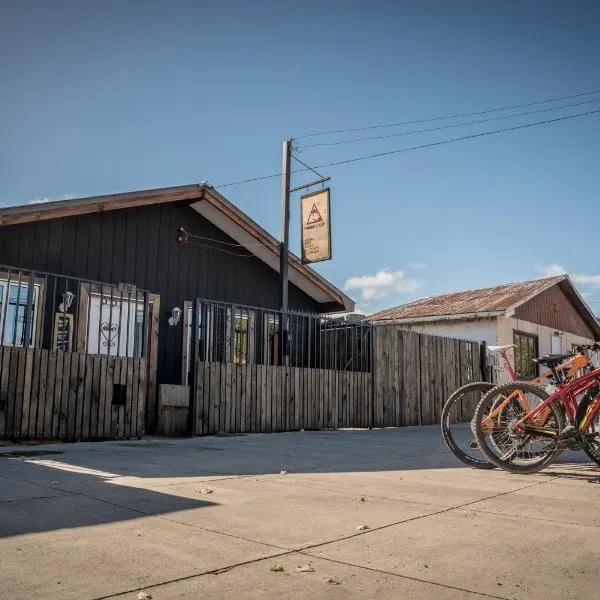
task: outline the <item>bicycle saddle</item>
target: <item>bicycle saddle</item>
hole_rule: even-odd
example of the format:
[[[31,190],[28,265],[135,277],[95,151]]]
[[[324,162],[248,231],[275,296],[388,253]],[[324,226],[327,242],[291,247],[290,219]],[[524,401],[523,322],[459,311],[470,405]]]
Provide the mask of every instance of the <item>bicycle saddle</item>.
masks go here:
[[[557,354],[547,355],[533,359],[533,361],[541,365],[545,365],[549,368],[555,367],[566,360],[573,357],[573,355],[569,353],[565,354]]]

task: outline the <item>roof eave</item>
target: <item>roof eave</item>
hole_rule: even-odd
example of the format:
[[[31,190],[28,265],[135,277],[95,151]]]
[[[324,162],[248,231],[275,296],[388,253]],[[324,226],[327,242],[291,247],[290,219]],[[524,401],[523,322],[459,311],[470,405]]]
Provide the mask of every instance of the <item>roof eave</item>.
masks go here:
[[[419,317],[410,317],[394,319],[380,319],[367,317],[368,321],[375,325],[382,325],[386,324],[390,325],[401,324],[411,324],[428,323],[442,321],[459,321],[492,318],[505,315],[505,311],[490,311],[488,312],[483,312],[467,313],[443,315],[438,315]]]
[[[249,216],[244,213],[212,187],[208,187],[203,199],[224,212],[235,222],[249,233],[275,256],[279,257],[279,242]],[[303,264],[300,258],[289,252],[289,266],[302,276],[307,278],[315,285],[331,297],[331,301],[324,304],[323,311],[330,312],[353,312],[355,308],[355,302],[331,283],[307,265]],[[278,271],[278,262],[274,267]]]

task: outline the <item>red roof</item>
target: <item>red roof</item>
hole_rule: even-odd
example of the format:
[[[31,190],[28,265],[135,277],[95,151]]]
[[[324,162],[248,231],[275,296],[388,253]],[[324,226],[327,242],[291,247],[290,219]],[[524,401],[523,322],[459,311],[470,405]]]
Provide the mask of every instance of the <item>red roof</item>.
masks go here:
[[[510,309],[552,285],[566,279],[567,274],[553,277],[518,283],[513,283],[485,288],[456,292],[437,296],[422,298],[409,303],[381,311],[369,316],[367,320],[374,321],[422,319],[428,317],[445,317],[455,315],[502,312]]]

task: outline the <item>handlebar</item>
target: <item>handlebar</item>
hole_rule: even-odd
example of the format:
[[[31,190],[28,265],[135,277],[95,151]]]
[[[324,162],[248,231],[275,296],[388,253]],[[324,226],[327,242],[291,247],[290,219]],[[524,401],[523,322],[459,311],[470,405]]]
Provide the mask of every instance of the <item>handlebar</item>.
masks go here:
[[[591,351],[599,351],[600,349],[600,344],[596,342],[596,343],[592,344],[582,345],[578,345],[576,348],[577,352],[581,353],[582,352],[586,350]]]

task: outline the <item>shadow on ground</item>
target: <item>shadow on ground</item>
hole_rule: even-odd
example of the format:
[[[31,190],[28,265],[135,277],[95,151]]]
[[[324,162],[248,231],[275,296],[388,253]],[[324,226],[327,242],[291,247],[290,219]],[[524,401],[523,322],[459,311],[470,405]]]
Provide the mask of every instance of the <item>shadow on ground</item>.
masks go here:
[[[194,438],[148,438],[139,441],[86,443],[28,447],[7,447],[0,449],[0,537],[94,525],[165,514],[208,506],[215,503],[203,485],[212,479],[243,476],[278,475],[282,471],[298,474],[389,472],[419,470],[468,469],[447,451],[436,428],[404,428],[372,431],[304,432],[281,434]],[[594,475],[588,465],[573,464],[566,472],[564,467],[548,469],[544,474],[554,477],[567,477],[599,483],[600,475]],[[192,496],[197,494],[198,499],[178,496],[174,488],[169,494],[169,485],[196,483]],[[586,456],[570,453],[561,457],[562,463],[584,461]]]

